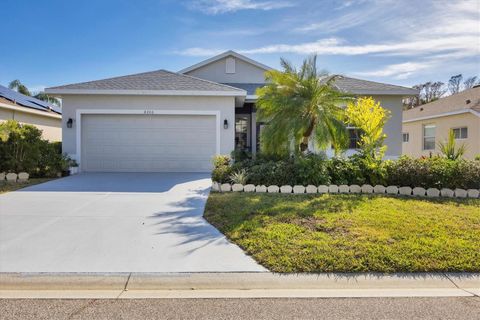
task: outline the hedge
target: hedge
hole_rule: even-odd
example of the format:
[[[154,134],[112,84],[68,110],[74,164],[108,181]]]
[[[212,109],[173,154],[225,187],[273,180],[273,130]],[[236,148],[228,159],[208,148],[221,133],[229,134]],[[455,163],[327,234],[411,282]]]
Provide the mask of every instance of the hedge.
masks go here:
[[[236,183],[232,173],[244,171],[246,175],[245,180],[248,184],[261,185],[352,185],[375,184],[431,188],[445,188],[480,189],[480,160],[450,160],[440,156],[429,158],[423,158],[415,159],[404,156],[397,160],[379,161],[373,164],[367,164],[360,156],[354,156],[347,158],[335,158],[329,159],[321,155],[310,154],[280,159],[267,159],[260,156],[254,160],[250,159],[234,162],[227,156],[221,156],[222,161],[215,160],[212,175],[212,180],[221,183]]]

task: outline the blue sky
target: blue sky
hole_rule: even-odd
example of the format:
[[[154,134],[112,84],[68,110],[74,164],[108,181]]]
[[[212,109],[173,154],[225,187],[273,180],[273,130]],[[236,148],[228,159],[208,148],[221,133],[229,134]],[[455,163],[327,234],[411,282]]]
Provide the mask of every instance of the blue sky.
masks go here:
[[[6,85],[12,79],[19,79],[35,92],[45,87],[160,69],[177,71],[230,48],[277,69],[280,56],[298,64],[309,54],[318,53],[319,66],[332,73],[409,86],[431,80],[447,81],[451,75],[461,73],[465,76],[480,75],[480,1],[476,0],[348,0],[342,1],[316,0],[134,0],[102,0],[88,1],[46,0],[38,1],[16,0],[2,0],[2,24],[3,28],[0,55],[0,84]]]

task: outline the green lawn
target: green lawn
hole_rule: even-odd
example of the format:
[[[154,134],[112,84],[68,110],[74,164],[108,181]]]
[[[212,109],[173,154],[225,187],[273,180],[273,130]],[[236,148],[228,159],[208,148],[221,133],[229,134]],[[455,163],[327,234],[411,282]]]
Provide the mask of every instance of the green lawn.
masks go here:
[[[0,182],[0,194],[20,189],[33,185],[38,184],[49,181],[54,179],[56,178],[31,178],[25,183],[12,183]]]
[[[279,272],[375,272],[480,271],[480,199],[434,199],[436,200],[367,195],[296,195],[229,193],[211,193],[206,206],[205,218],[260,263],[272,271]]]

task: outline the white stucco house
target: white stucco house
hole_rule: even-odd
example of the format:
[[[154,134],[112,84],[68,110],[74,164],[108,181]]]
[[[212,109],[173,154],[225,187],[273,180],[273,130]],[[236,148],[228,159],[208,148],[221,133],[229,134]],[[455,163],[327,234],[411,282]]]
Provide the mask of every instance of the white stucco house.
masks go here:
[[[257,122],[255,112],[255,89],[265,84],[264,72],[272,68],[232,51],[228,51],[177,72],[161,70],[87,82],[46,88],[48,94],[60,96],[63,102],[62,124],[63,130],[63,150],[78,161],[81,171],[117,171],[121,172],[178,171],[200,172],[211,170],[211,157],[216,154],[228,154],[236,148],[249,150],[255,153],[258,148],[258,139],[262,124]],[[385,129],[387,134],[388,156],[401,155],[402,97],[419,94],[416,90],[399,86],[362,80],[342,76],[335,84],[339,89],[358,95],[372,96],[393,113]],[[352,128],[351,148],[355,148],[356,136]]]

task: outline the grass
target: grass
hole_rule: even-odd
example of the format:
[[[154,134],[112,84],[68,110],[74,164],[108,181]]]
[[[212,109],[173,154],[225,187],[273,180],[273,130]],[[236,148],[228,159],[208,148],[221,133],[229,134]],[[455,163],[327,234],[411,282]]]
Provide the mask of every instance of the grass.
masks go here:
[[[0,182],[0,194],[1,194],[21,189],[30,186],[46,182],[54,179],[56,178],[32,178],[27,181],[29,182],[21,183],[12,183]]]
[[[211,193],[206,206],[205,218],[261,264],[275,272],[439,272],[453,271],[480,272],[480,199],[429,199],[360,195],[290,195],[234,193]]]

